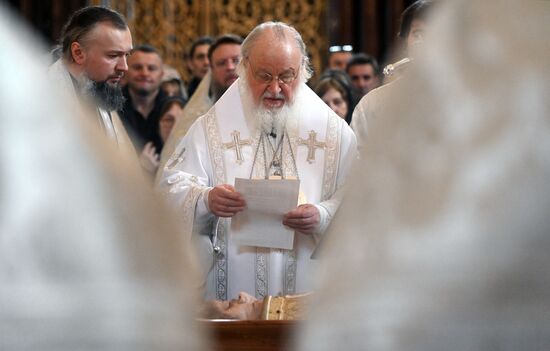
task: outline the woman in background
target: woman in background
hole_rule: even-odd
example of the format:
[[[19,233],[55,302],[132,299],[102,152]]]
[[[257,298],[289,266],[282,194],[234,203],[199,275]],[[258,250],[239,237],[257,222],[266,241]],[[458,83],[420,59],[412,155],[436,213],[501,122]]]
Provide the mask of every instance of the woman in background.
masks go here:
[[[322,74],[314,88],[314,90],[317,94],[336,114],[342,118],[350,125],[351,122],[352,113],[358,100],[357,95],[354,91],[350,80],[347,75],[343,72],[335,70],[327,70]]]
[[[185,100],[178,96],[170,96],[164,100],[161,110],[158,127],[162,143],[164,145],[178,119],[182,116],[182,112],[185,105]],[[156,150],[152,142],[150,142],[145,145],[140,157],[140,162],[143,168],[149,173],[153,175],[155,174],[159,165],[159,157],[161,150]]]

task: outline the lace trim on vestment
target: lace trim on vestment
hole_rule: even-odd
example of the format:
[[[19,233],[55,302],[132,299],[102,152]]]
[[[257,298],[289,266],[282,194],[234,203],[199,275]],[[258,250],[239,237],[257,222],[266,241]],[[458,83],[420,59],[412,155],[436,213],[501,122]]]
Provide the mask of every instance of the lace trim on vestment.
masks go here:
[[[208,148],[209,153],[212,163],[214,179],[213,184],[216,185],[226,183],[226,172],[223,154],[223,147],[219,133],[215,112],[214,108],[204,116],[205,120],[205,129],[206,139],[209,143]],[[220,252],[215,255],[215,262],[216,298],[220,300],[227,300],[228,269],[227,264],[227,239],[226,235],[229,221],[221,219],[218,228],[216,245],[220,247]]]
[[[336,189],[336,178],[338,167],[338,163],[340,151],[340,145],[338,142],[338,137],[341,132],[341,123],[339,128],[338,118],[333,118],[329,115],[328,117],[325,141],[326,146],[325,149],[323,183],[321,200],[326,201],[332,196]]]
[[[269,254],[274,251],[283,252],[284,258],[284,274],[282,279],[283,295],[294,294],[296,282],[296,275],[297,263],[295,250],[268,249],[264,248],[256,248],[256,277],[255,281],[256,289],[255,294],[257,298],[263,298],[268,294],[269,288]],[[291,139],[289,134],[285,132],[283,136],[281,153],[282,163],[282,175],[287,178],[299,178],[298,175],[297,165],[295,161],[296,142],[296,138]],[[263,180],[266,176],[265,172],[271,172],[270,165],[265,166],[267,161],[273,159],[272,152],[278,150],[271,150],[265,147],[266,140],[259,134],[254,144],[257,149],[263,148],[267,151],[267,158],[264,152],[257,152],[255,163],[253,169],[253,176]],[[263,141],[264,145],[260,145]]]

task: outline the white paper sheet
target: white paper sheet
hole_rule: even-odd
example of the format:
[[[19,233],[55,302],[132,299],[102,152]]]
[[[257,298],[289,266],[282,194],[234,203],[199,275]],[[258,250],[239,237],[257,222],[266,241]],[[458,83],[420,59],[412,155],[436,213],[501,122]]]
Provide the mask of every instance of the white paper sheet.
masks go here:
[[[244,196],[247,205],[246,209],[236,214],[231,220],[231,234],[235,242],[239,245],[267,247],[269,248],[292,249],[294,241],[294,230],[287,228],[282,224],[283,216],[297,206],[299,187],[299,180],[293,179],[270,180],[258,179],[249,179],[235,178],[235,189]]]

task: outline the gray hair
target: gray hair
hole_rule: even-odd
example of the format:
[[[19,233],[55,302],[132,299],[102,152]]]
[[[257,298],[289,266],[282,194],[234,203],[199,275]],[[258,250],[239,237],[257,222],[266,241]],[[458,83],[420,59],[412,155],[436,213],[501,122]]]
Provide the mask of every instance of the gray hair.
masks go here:
[[[299,77],[304,83],[307,82],[312,75],[312,70],[310,66],[310,61],[306,50],[306,46],[299,32],[293,27],[285,23],[269,21],[270,22],[265,22],[255,27],[244,40],[241,47],[241,53],[243,60],[239,63],[238,72],[240,77],[244,70],[244,59],[248,59],[252,48],[260,37],[267,29],[271,29],[277,38],[282,41],[290,37],[295,41],[297,47],[300,51],[302,55],[302,60],[299,75]]]

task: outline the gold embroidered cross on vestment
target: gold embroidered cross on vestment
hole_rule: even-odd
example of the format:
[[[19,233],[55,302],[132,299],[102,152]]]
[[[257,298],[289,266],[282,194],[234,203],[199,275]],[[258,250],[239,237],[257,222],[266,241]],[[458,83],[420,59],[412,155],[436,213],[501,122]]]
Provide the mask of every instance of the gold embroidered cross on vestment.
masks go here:
[[[231,135],[233,140],[232,141],[227,143],[223,143],[223,147],[226,149],[230,149],[234,148],[235,149],[236,159],[237,164],[242,164],[244,160],[242,155],[241,146],[248,145],[252,145],[252,141],[249,139],[240,140],[240,132],[235,130],[231,133]]]
[[[324,142],[317,141],[316,138],[317,133],[315,131],[311,130],[309,133],[309,138],[307,139],[298,138],[298,144],[300,145],[304,145],[308,147],[308,153],[307,162],[311,164],[315,161],[315,152],[317,148],[319,148],[323,149],[326,147],[326,143]]]

